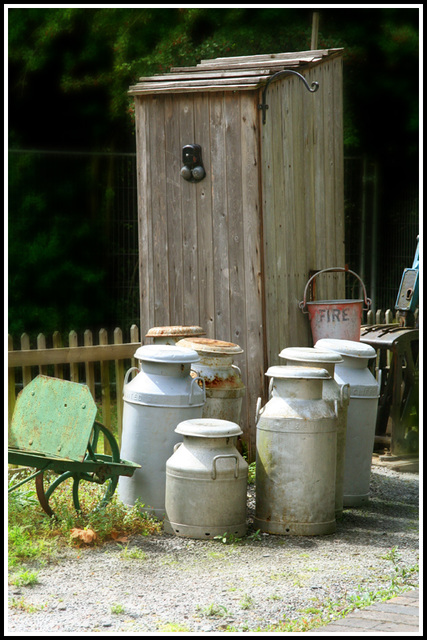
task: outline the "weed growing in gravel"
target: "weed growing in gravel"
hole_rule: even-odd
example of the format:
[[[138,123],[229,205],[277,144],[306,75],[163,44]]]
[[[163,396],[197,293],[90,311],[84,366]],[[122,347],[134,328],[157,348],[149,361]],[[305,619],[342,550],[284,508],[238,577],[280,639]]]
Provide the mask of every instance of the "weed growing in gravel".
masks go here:
[[[38,576],[38,572],[31,571],[25,570],[20,573],[15,575],[10,579],[10,583],[16,586],[32,586],[39,583]]]
[[[254,604],[253,600],[250,595],[245,594],[241,601],[239,603],[240,607],[245,610],[250,608]]]
[[[234,534],[225,532],[224,534],[220,535],[214,536],[214,540],[218,540],[224,544],[233,544],[241,540],[242,539]]]
[[[131,559],[144,560],[147,558],[147,554],[140,549],[136,548],[133,548],[129,549],[127,544],[125,548],[123,545],[119,544],[119,546],[122,550],[120,554],[123,559]]]
[[[123,605],[119,604],[113,604],[110,609],[112,614],[118,615],[123,614],[125,610]]]
[[[34,605],[27,603],[22,596],[19,600],[14,598],[11,599],[9,603],[9,608],[24,611],[27,613],[34,613],[41,610],[45,609],[48,605]]]
[[[256,462],[253,462],[248,465],[248,484],[254,484],[256,479]]]
[[[177,632],[191,632],[189,628],[184,625],[182,625],[178,623],[167,623],[158,626],[158,631],[162,633]]]
[[[224,617],[229,613],[225,606],[221,605],[217,605],[216,603],[212,603],[203,609],[200,605],[197,605],[196,609],[201,615],[209,617]]]

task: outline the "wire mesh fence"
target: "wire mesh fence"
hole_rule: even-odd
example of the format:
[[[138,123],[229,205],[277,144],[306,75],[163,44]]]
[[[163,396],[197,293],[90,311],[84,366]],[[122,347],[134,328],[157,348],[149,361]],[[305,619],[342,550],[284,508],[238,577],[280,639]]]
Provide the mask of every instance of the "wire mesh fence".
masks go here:
[[[49,213],[46,209],[54,207],[61,211],[64,220],[68,217],[74,219],[74,228],[81,230],[86,222],[92,232],[92,244],[86,250],[95,252],[96,261],[106,269],[108,288],[101,293],[108,296],[113,306],[113,325],[128,326],[139,323],[139,281],[136,153],[81,153],[33,151],[9,151],[9,230],[19,227],[24,248],[32,241],[24,235],[30,231],[37,215],[41,219]],[[364,157],[345,158],[345,226],[346,262],[364,281],[373,309],[394,309],[403,269],[412,266],[419,232],[418,189],[410,185],[404,189],[388,211],[382,210],[377,166]],[[348,282],[346,296],[353,297],[354,283]],[[45,195],[55,189],[55,199],[51,200]]]

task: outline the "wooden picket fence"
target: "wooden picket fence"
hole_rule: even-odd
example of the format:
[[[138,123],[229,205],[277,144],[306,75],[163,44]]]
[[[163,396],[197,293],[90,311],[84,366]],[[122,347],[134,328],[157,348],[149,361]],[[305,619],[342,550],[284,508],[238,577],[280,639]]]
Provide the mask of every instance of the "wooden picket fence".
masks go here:
[[[40,373],[87,384],[102,413],[102,423],[111,430],[112,405],[117,406],[117,433],[119,446],[121,442],[123,406],[122,392],[125,372],[130,367],[138,364],[133,357],[136,350],[141,344],[138,327],[134,324],[130,329],[130,342],[124,343],[122,329],[116,328],[113,333],[113,343],[109,344],[108,333],[104,328],[99,331],[98,344],[94,344],[93,333],[88,330],[83,333],[83,344],[79,344],[78,334],[74,331],[69,332],[68,346],[62,346],[60,332],[55,332],[52,336],[52,347],[47,347],[47,339],[42,333],[38,335],[36,348],[31,348],[29,336],[25,333],[20,336],[20,348],[16,349],[10,335],[8,350],[8,410],[9,424],[12,417],[17,395],[21,389]],[[367,324],[391,324],[399,321],[391,310],[374,312],[371,310],[367,312]]]
[[[20,336],[20,348],[16,349],[9,334],[8,357],[8,416],[10,424],[18,392],[39,374],[51,375],[58,378],[85,383],[89,388],[102,413],[102,423],[111,430],[112,404],[117,406],[117,427],[119,446],[121,442],[123,403],[122,394],[125,371],[131,366],[138,366],[133,356],[137,348],[141,346],[138,327],[134,324],[130,329],[130,342],[123,343],[123,331],[119,328],[114,329],[112,345],[108,339],[108,333],[104,328],[99,331],[98,344],[94,344],[93,333],[88,330],[83,333],[83,345],[79,345],[78,334],[72,330],[68,336],[68,346],[63,346],[60,333],[56,331],[52,336],[52,347],[47,347],[46,335],[38,334],[36,348],[31,348],[29,336],[25,333]]]

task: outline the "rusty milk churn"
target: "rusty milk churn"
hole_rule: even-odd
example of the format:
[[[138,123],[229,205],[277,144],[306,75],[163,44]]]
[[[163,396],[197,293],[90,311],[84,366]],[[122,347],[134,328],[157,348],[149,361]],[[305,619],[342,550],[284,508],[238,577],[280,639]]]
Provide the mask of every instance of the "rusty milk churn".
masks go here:
[[[245,392],[245,387],[242,381],[240,369],[233,362],[233,356],[243,353],[243,349],[239,345],[229,342],[205,338],[186,338],[178,342],[176,346],[189,348],[195,350],[200,357],[199,361],[192,364],[192,375],[198,376],[204,380],[206,392],[206,401],[203,411],[203,417],[227,420],[240,424],[242,402]]]
[[[332,402],[337,416],[337,450],[336,473],[335,516],[338,517],[342,515],[343,507],[343,489],[345,446],[347,422],[347,413],[349,401],[349,383],[339,385],[334,378],[335,368],[336,364],[342,363],[343,359],[339,354],[331,351],[316,349],[312,347],[291,347],[283,349],[279,354],[279,357],[286,359],[287,364],[291,366],[302,366],[322,368],[326,369],[331,378],[323,381],[323,398]]]
[[[179,325],[175,326],[166,326],[152,327],[144,337],[152,339],[153,344],[160,344],[175,345],[180,340],[185,337],[193,337],[205,335],[206,332],[199,326],[184,326]]]
[[[201,417],[205,398],[205,390],[199,386],[199,380],[190,376],[191,364],[200,358],[195,351],[162,345],[144,345],[137,349],[134,356],[140,363],[140,369],[133,367],[126,373],[124,384],[123,430],[122,434],[121,457],[134,460],[141,466],[137,474],[130,478],[120,476],[118,487],[119,496],[125,504],[134,505],[137,499],[144,505],[144,510],[160,518],[164,517],[165,471],[166,462],[172,453],[174,445],[179,441],[179,435],[175,433],[175,428],[182,420]],[[134,370],[140,372],[128,383],[129,375]]]
[[[183,421],[176,428],[175,432],[183,437],[183,442],[176,445],[173,454],[166,462],[165,518],[164,531],[180,536],[206,540],[225,533],[241,536],[246,534],[246,512],[248,465],[236,448],[237,436],[243,432],[236,423],[218,419],[202,418]]]
[[[334,533],[336,529],[335,508],[336,442],[337,417],[331,403],[322,398],[323,381],[331,379],[326,369],[295,366],[271,366],[265,374],[273,379],[270,398],[265,406],[260,410],[260,398],[257,405],[256,462],[256,510],[254,524],[264,532],[283,535],[318,535]]]
[[[336,365],[335,370],[335,379],[340,384],[348,383],[350,387],[350,398],[347,417],[347,429],[344,468],[343,501],[344,507],[361,506],[369,501],[369,489],[372,459],[374,445],[379,392],[379,385],[375,378],[368,368],[369,361],[376,357],[376,350],[371,346],[360,342],[334,339],[321,339],[315,344],[315,348],[332,350],[342,356],[343,362]]]

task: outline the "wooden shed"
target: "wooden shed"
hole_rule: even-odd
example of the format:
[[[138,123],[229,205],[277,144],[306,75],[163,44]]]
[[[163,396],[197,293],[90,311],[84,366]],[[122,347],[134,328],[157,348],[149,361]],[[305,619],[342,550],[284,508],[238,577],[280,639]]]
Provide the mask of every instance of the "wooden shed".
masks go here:
[[[277,354],[286,346],[311,346],[310,322],[298,307],[311,272],[344,264],[343,131],[342,92],[342,49],[336,49],[204,60],[195,67],[175,68],[165,75],[142,78],[130,91],[135,98],[140,264],[141,333],[157,325],[199,325],[205,329],[207,337],[238,343],[244,351],[237,361],[247,390],[241,424],[251,460],[255,454],[255,410],[258,397],[265,399],[267,367],[281,362]],[[197,182],[182,178],[184,145],[199,145],[205,177]],[[317,299],[344,298],[344,281],[341,274],[325,274],[316,279]]]

